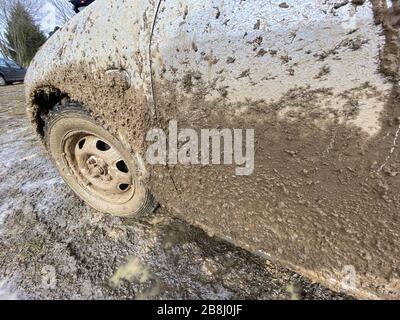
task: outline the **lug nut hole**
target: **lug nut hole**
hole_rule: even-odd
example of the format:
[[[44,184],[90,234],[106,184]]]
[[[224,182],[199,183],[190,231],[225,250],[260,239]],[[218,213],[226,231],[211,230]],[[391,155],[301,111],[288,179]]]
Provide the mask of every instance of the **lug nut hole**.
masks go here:
[[[98,140],[96,144],[96,148],[101,151],[107,151],[111,149],[111,147],[106,143],[100,140]]]
[[[123,160],[121,160],[116,163],[116,165],[117,169],[122,172],[124,173],[128,173],[129,171],[129,170],[126,164]]]
[[[121,191],[125,191],[129,188],[129,184],[121,184],[120,186],[119,184],[119,188]]]
[[[86,141],[86,139],[84,139],[80,141],[78,145],[79,149],[82,149],[83,148]]]

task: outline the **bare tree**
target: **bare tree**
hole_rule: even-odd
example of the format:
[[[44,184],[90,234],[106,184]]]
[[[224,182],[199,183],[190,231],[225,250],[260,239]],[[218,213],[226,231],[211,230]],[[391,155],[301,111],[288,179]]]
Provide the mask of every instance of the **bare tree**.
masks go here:
[[[4,39],[4,35],[6,26],[10,16],[11,10],[18,3],[24,6],[29,13],[33,20],[35,24],[38,24],[42,18],[41,13],[41,9],[43,4],[46,0],[0,0],[0,48],[5,43],[1,43]]]
[[[35,22],[35,23],[39,23],[41,16],[40,11],[42,7],[45,0],[8,0],[6,1],[2,0],[1,2],[0,0],[0,31],[2,26],[4,28],[4,24],[8,17],[10,12],[10,9],[16,5],[18,3],[22,4],[23,5],[33,18]]]
[[[4,57],[11,58],[23,66],[27,66],[40,46],[43,44],[46,38],[39,28],[38,24],[39,18],[40,20],[39,12],[41,8],[41,1],[25,0],[10,0],[10,1],[0,3],[0,51]]]
[[[68,0],[52,0],[48,1],[55,7],[58,22],[61,26],[63,25],[75,15],[75,12],[73,11],[71,3],[70,4]]]

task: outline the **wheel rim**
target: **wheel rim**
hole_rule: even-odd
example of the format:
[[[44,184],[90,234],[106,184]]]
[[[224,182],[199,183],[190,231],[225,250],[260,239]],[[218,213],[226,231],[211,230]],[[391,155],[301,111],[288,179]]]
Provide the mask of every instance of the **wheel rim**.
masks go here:
[[[114,146],[106,140],[91,133],[75,131],[70,133],[65,136],[63,146],[63,153],[64,159],[68,167],[81,187],[92,193],[96,194],[104,200],[112,204],[122,204],[128,202],[135,195],[135,182],[133,172],[133,168],[128,168],[128,162]]]
[[[5,80],[1,75],[0,77],[0,86],[4,86],[6,84]]]

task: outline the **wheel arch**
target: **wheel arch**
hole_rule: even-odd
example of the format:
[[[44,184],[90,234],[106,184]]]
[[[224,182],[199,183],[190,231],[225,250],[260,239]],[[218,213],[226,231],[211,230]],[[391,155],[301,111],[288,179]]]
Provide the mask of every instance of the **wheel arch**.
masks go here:
[[[65,99],[70,99],[69,94],[55,87],[40,87],[33,91],[32,95],[29,99],[28,106],[27,110],[28,116],[38,136],[43,140],[44,134],[45,118],[48,114],[56,105],[60,103]]]
[[[0,71],[0,76],[2,76],[7,83],[7,79],[5,75],[1,72]]]

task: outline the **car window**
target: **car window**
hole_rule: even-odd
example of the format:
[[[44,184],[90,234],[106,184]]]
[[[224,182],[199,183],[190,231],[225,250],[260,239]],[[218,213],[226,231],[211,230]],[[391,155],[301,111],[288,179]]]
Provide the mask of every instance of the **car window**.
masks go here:
[[[20,66],[14,62],[10,60],[7,60],[8,65],[13,68],[18,68],[19,70]]]
[[[4,60],[2,59],[0,59],[0,67],[8,67],[8,66]]]

